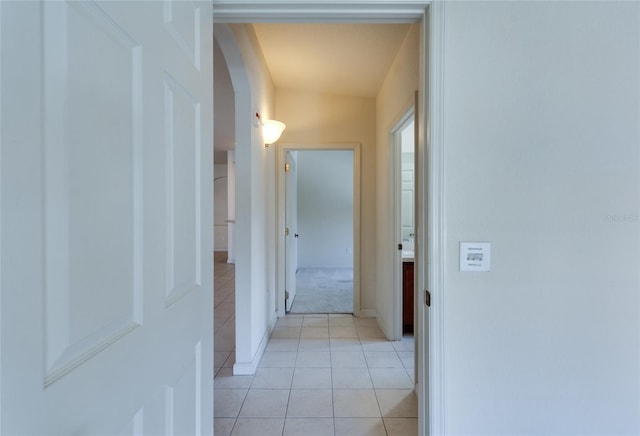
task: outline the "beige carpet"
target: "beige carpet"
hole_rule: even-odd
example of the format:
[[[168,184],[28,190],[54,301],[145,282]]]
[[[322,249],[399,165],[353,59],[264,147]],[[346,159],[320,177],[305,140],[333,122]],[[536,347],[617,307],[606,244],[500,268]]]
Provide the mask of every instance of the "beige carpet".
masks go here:
[[[297,292],[290,313],[353,313],[353,269],[349,268],[300,268],[296,275]]]

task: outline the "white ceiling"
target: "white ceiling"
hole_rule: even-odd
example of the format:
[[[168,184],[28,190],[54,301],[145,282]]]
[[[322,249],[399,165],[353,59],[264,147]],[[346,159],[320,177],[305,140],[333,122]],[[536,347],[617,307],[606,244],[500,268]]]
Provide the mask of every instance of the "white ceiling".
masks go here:
[[[322,24],[261,24],[253,25],[276,89],[301,90],[360,97],[375,97],[383,82],[396,55],[410,28],[410,24],[348,24],[344,23]],[[215,150],[221,158],[221,152],[233,148],[233,91],[227,68],[219,49],[215,43],[214,59],[215,131]]]
[[[308,90],[348,96],[375,97],[409,29],[409,24],[353,24],[336,23],[332,24],[253,24],[276,89]]]

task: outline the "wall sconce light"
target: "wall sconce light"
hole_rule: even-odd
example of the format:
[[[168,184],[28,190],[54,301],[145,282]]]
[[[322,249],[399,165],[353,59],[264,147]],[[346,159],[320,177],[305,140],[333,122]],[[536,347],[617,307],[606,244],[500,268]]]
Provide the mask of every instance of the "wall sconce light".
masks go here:
[[[262,128],[263,135],[263,139],[266,147],[276,142],[280,137],[286,127],[284,123],[274,120],[266,120],[262,123],[259,113],[256,113],[256,117],[257,117]]]

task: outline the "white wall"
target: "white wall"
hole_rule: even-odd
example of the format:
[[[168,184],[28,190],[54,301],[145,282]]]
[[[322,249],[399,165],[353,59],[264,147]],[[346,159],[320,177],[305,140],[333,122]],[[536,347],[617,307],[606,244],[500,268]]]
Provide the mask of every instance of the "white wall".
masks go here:
[[[640,2],[484,2],[448,2],[445,9],[444,82],[445,286],[445,303],[446,432],[454,435],[545,434],[640,434],[640,171]],[[492,267],[489,273],[462,273],[458,271],[458,245],[460,241],[491,241]]]
[[[262,132],[256,121],[255,112],[260,113],[263,119],[274,118],[275,100],[273,84],[252,26],[239,24],[229,25],[215,25],[214,31],[229,68],[236,96],[236,147],[235,151],[236,165],[236,269],[245,273],[236,275],[236,362],[233,373],[254,373],[276,319],[275,304],[275,231],[275,206],[274,147],[266,148],[262,140]]]
[[[279,142],[283,144],[309,144],[354,143],[361,144],[361,212],[360,229],[361,233],[360,290],[360,312],[370,316],[376,312],[376,245],[376,179],[375,126],[376,119],[375,102],[373,98],[342,96],[283,89],[277,89],[277,119],[286,123],[287,127]]]
[[[419,43],[420,29],[419,25],[414,25],[408,33],[393,63],[376,99],[376,213],[377,217],[376,238],[377,261],[376,266],[376,288],[378,323],[388,336],[392,335],[393,329],[390,311],[393,306],[394,286],[390,272],[392,261],[389,249],[399,242],[395,240],[395,235],[390,233],[389,212],[392,207],[390,203],[389,180],[390,133],[414,104],[415,94],[419,84]]]
[[[353,268],[353,151],[298,151],[298,232],[300,236],[298,240],[298,267],[332,267]]]
[[[214,167],[214,251],[226,251],[228,248],[228,227],[227,223],[228,215],[228,191],[227,164],[215,164]]]

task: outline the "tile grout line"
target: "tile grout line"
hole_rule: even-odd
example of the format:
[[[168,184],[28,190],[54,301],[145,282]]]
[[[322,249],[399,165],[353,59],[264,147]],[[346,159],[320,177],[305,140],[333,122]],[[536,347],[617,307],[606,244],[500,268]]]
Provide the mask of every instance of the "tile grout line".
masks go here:
[[[304,368],[310,369],[329,368],[329,375],[331,395],[331,410],[333,429],[334,435],[337,430],[337,420],[335,410],[335,402],[334,393],[340,389],[334,389],[334,370],[340,368],[334,366],[335,354],[342,350],[337,347],[333,347],[334,339],[357,340],[358,346],[356,350],[362,354],[364,361],[364,367],[358,367],[367,369],[368,379],[371,384],[371,389],[374,393],[380,418],[382,422],[385,434],[388,434],[387,423],[384,418],[378,393],[374,386],[371,371],[372,368],[378,368],[370,366],[372,362],[367,357],[366,352],[364,347],[363,340],[370,339],[383,339],[375,337],[368,338],[362,337],[359,328],[368,328],[375,327],[365,323],[354,323],[347,325],[331,325],[331,317],[323,314],[322,316],[308,316],[307,319],[311,321],[305,326],[304,321],[306,315],[302,315],[299,333],[292,339],[296,339],[295,354],[293,361],[292,373],[288,390],[287,403],[283,420],[282,435],[284,435],[288,418],[296,418],[288,416],[294,387],[294,382],[297,369]],[[303,352],[302,345],[302,339],[326,339],[328,343],[329,366],[298,366],[301,362],[299,353]],[[304,328],[315,328],[324,329],[325,326],[319,326],[311,320],[314,318],[322,319],[326,319],[326,333],[327,337],[318,338],[313,336],[313,331],[305,331]],[[341,328],[351,327],[355,330],[356,336],[354,337],[349,336],[341,337],[332,335],[332,327]],[[246,402],[249,392],[256,389],[254,386],[255,378],[254,378],[248,388],[237,415],[234,419],[234,424],[230,431],[236,430],[240,413]],[[412,379],[409,373],[412,369],[406,367],[405,363],[400,356],[400,352],[397,346],[393,346],[393,356],[400,361],[401,367],[405,370],[402,372]],[[224,365],[233,351],[231,351],[229,356],[217,371],[216,376],[221,370],[225,368]],[[317,348],[312,346],[305,350],[311,352],[323,348]],[[276,363],[274,367],[286,367],[283,363]],[[303,338],[303,333],[311,334]],[[285,349],[276,351],[287,351]],[[259,368],[266,368],[260,365]],[[348,365],[344,368],[351,368]],[[388,368],[395,368],[393,365]],[[380,368],[386,368],[385,366],[381,366]]]

